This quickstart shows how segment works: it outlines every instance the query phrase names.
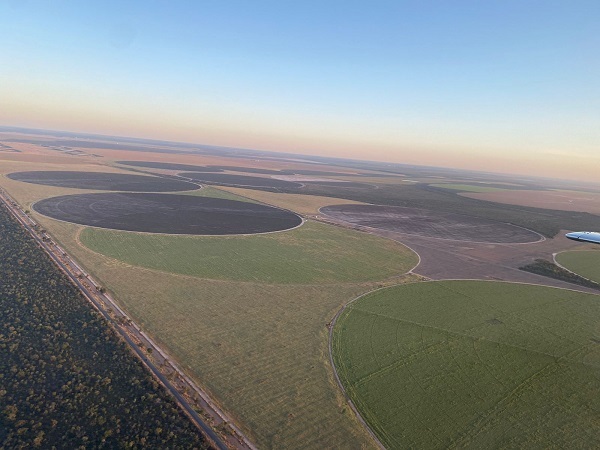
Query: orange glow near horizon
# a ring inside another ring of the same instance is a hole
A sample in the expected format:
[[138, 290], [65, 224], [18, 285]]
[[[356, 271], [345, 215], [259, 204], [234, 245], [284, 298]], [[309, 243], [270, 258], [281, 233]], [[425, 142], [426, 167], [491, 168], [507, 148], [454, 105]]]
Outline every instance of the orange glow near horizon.
[[279, 117], [273, 128], [268, 119], [248, 118], [238, 111], [228, 121], [219, 113], [214, 117], [199, 117], [190, 111], [182, 110], [177, 114], [167, 113], [143, 104], [134, 112], [132, 105], [114, 112], [109, 104], [96, 104], [92, 111], [77, 102], [60, 101], [61, 109], [55, 108], [57, 98], [38, 96], [35, 102], [28, 103], [13, 97], [9, 107], [0, 112], [0, 123], [4, 125], [156, 139], [229, 147], [249, 148], [270, 151], [419, 165], [444, 167], [500, 173], [593, 181], [598, 181], [597, 167], [600, 167], [600, 155], [588, 155], [559, 148], [551, 152], [524, 146], [515, 150], [505, 149], [498, 145], [493, 147], [485, 142], [461, 146], [469, 139], [452, 136], [445, 144], [443, 136], [435, 138], [411, 135], [389, 135], [389, 129], [380, 129], [381, 137], [377, 136], [375, 124], [368, 124], [368, 135], [362, 135], [363, 128], [346, 127], [339, 120], [328, 129], [322, 125], [315, 128], [315, 122], [306, 123]]

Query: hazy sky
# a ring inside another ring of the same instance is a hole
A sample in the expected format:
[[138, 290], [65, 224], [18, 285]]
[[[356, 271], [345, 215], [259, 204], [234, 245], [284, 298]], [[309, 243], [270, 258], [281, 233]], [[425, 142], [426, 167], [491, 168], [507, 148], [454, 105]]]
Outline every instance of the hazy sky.
[[231, 146], [423, 164], [600, 180], [600, 1], [510, 1], [326, 1], [98, 1], [0, 1], [0, 124], [137, 136]]

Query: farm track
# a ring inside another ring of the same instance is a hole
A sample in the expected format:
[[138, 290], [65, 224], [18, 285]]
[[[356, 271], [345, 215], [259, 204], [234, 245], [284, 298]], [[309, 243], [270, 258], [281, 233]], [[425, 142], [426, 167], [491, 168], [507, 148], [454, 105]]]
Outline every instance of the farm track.
[[[164, 387], [175, 399], [177, 403], [184, 412], [213, 445], [222, 450], [232, 449], [245, 450], [256, 450], [254, 446], [207, 395], [183, 371], [166, 352], [162, 349], [145, 333], [131, 319], [101, 287], [60, 247], [43, 231], [37, 231], [37, 225], [4, 190], [0, 188], [0, 199], [15, 218], [31, 235], [52, 260], [69, 278], [96, 310], [106, 319], [108, 323], [129, 346], [133, 352]], [[220, 436], [213, 428], [218, 426], [222, 431]], [[203, 419], [197, 411], [202, 411]]]

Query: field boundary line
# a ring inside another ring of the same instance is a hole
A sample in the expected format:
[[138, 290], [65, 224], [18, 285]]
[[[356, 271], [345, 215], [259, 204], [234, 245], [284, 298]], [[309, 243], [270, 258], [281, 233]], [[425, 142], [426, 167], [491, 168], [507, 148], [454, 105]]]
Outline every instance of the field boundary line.
[[598, 281], [592, 280], [583, 276], [582, 275], [571, 270], [562, 265], [557, 261], [556, 257], [558, 254], [570, 252], [591, 252], [594, 250], [561, 250], [563, 251], [556, 252], [552, 254], [552, 256], [554, 264], [563, 269], [569, 272], [590, 282], [594, 283], [599, 284]]
[[[290, 210], [269, 205], [267, 206], [279, 209], [283, 211], [287, 211], [301, 219], [300, 224], [290, 228], [285, 229], [254, 233], [240, 233], [234, 234], [212, 235], [206, 234], [166, 233], [130, 230], [126, 230], [88, 225], [51, 217], [38, 211], [34, 208], [35, 204], [46, 199], [45, 198], [34, 201], [30, 204], [29, 208], [36, 213], [49, 219], [74, 225], [103, 230], [130, 233], [150, 235], [155, 235], [191, 237], [220, 238], [231, 237], [242, 237], [259, 235], [263, 235], [286, 232], [294, 230], [304, 225], [306, 220], [303, 216]], [[98, 193], [121, 193], [118, 191], [102, 191]], [[158, 193], [162, 195], [186, 195], [184, 194], [166, 194]], [[64, 196], [73, 195], [82, 195], [80, 194], [67, 194]], [[136, 193], [149, 193], [147, 192], [133, 192]], [[148, 192], [151, 194], [155, 194], [155, 192]], [[97, 192], [89, 192], [93, 194]]]
[[[354, 224], [345, 220], [332, 217], [321, 211], [322, 208], [336, 205], [327, 205], [322, 207], [318, 211], [319, 213], [334, 220], [347, 223], [350, 226], [363, 228], [371, 230], [380, 230], [400, 234], [406, 236], [436, 240], [458, 242], [463, 242], [475, 244], [504, 245], [527, 245], [540, 243], [545, 241], [547, 239], [541, 234], [533, 230], [507, 222], [496, 221], [492, 219], [482, 218], [489, 221], [511, 226], [528, 231], [542, 238], [535, 241], [525, 242], [499, 242], [477, 241], [465, 239], [458, 239], [435, 237], [391, 230], [380, 229], [378, 228], [365, 225]], [[392, 206], [368, 203], [364, 204], [375, 206]], [[476, 216], [471, 216], [464, 214], [460, 214], [466, 217], [480, 218]], [[342, 203], [338, 205], [353, 205], [346, 203]], [[432, 211], [432, 210], [421, 208], [420, 209], [427, 211]], [[401, 209], [405, 207], [397, 207]]]
[[347, 302], [339, 309], [330, 322], [329, 328], [328, 339], [329, 359], [335, 379], [346, 401], [356, 416], [359, 421], [364, 427], [369, 434], [380, 449], [386, 450], [386, 447], [385, 447], [360, 413], [344, 387], [339, 376], [333, 357], [333, 337], [334, 329], [338, 319], [344, 311], [356, 301], [374, 292], [392, 287], [392, 285], [371, 290], [356, 297]]
[[[523, 282], [492, 280], [476, 279], [448, 279], [436, 280], [426, 279], [428, 280], [415, 281], [406, 283], [380, 287], [364, 293], [352, 299], [342, 306], [336, 313], [330, 322], [329, 327], [328, 339], [329, 359], [333, 371], [334, 377], [344, 397], [359, 421], [365, 428], [381, 449], [386, 450], [386, 448], [379, 439], [358, 410], [342, 383], [333, 356], [333, 337], [334, 331], [337, 321], [344, 311], [354, 303], [364, 297], [373, 293], [386, 289], [397, 287], [423, 283], [436, 283], [450, 281], [458, 281], [494, 283], [515, 284], [550, 288], [597, 296], [600, 296], [600, 293], [591, 293], [569, 288], [551, 286], [540, 284]], [[541, 352], [536, 352], [548, 356], [555, 356], [545, 354]], [[405, 321], [417, 325], [421, 325], [413, 322]]]

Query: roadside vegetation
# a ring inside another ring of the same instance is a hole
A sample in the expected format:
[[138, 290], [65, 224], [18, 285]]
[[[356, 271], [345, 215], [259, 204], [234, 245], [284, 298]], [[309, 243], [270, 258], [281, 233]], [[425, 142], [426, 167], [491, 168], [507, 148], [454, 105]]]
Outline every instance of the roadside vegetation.
[[[536, 259], [533, 263], [520, 267], [521, 270], [571, 283], [595, 289], [600, 289], [600, 284], [578, 275], [555, 264], [553, 262], [542, 259]], [[600, 263], [600, 258], [597, 259]]]
[[196, 428], [108, 325], [13, 218], [4, 206], [0, 205], [0, 328], [0, 448], [188, 448], [206, 448], [206, 443]]
[[590, 280], [600, 283], [600, 250], [589, 250], [585, 251], [572, 251], [562, 252], [556, 255], [556, 259], [558, 263], [568, 269]]
[[600, 375], [600, 340], [597, 325], [600, 320], [600, 303], [595, 295], [538, 286], [478, 281], [449, 281], [412, 284], [375, 291], [355, 301], [340, 316], [333, 331], [333, 355], [338, 372], [347, 393], [370, 426], [388, 448], [528, 448], [597, 448], [600, 444], [600, 431], [597, 425], [597, 414], [600, 404], [597, 388]]

